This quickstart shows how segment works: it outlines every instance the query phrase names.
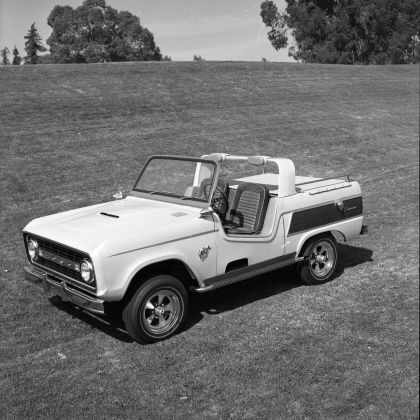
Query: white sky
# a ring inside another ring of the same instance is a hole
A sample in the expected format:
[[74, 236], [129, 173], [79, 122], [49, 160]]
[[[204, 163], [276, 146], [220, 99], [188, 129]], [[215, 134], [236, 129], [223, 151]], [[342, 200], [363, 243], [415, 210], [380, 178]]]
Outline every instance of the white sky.
[[[140, 18], [141, 24], [149, 29], [154, 35], [156, 43], [163, 55], [168, 55], [175, 61], [192, 60], [193, 54], [200, 55], [207, 60], [235, 60], [260, 61], [264, 57], [270, 61], [293, 61], [287, 54], [287, 50], [275, 51], [267, 38], [267, 29], [262, 22], [259, 13], [262, 0], [106, 0], [107, 4], [118, 10], [127, 10]], [[0, 49], [7, 46], [11, 52], [15, 44], [18, 48], [22, 58], [25, 54], [24, 49], [24, 36], [34, 21], [45, 46], [52, 29], [45, 22], [54, 5], [69, 5], [74, 8], [82, 4], [83, 0], [0, 0]], [[284, 0], [275, 0], [280, 10], [285, 8]]]

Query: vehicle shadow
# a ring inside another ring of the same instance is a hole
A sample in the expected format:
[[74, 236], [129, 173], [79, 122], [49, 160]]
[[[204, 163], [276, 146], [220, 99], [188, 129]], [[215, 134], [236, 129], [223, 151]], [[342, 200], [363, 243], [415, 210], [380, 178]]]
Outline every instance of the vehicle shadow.
[[[204, 314], [215, 315], [273, 296], [283, 293], [294, 288], [304, 286], [298, 277], [296, 264], [288, 267], [280, 269], [228, 286], [209, 292], [201, 294], [191, 294], [190, 301], [190, 310], [188, 319], [182, 331], [186, 331], [202, 320]], [[123, 342], [132, 343], [133, 339], [126, 332], [121, 317], [121, 313], [118, 308], [103, 316], [90, 313], [71, 304], [63, 301], [57, 297], [50, 297], [50, 302], [59, 309], [112, 337]], [[339, 263], [335, 277], [331, 281], [343, 274], [346, 269], [372, 261], [373, 251], [369, 249], [338, 243], [337, 247]], [[309, 286], [311, 287], [322, 287], [321, 286]]]
[[[273, 271], [208, 293], [193, 296], [191, 304], [189, 319], [184, 330], [187, 329], [200, 321], [205, 313], [212, 315], [235, 309], [242, 306], [276, 295], [283, 293], [291, 289], [304, 286], [298, 276], [297, 264], [291, 266]], [[346, 269], [362, 264], [373, 261], [372, 257], [373, 251], [366, 248], [337, 243], [338, 260], [338, 264], [335, 275], [331, 280], [332, 282], [338, 277], [342, 275]], [[305, 287], [320, 287], [321, 285]]]
[[76, 318], [112, 337], [120, 341], [130, 343], [134, 341], [128, 334], [125, 329], [121, 316], [120, 311], [116, 310], [106, 315], [99, 315], [86, 311], [67, 302], [62, 301], [58, 296], [54, 296], [48, 299], [54, 306], [60, 310], [65, 312], [74, 318]]
[[344, 270], [348, 268], [354, 267], [358, 265], [373, 261], [373, 251], [369, 249], [361, 247], [357, 247], [349, 245], [342, 243], [337, 243], [338, 261], [338, 265], [336, 271], [335, 278], [343, 274]]

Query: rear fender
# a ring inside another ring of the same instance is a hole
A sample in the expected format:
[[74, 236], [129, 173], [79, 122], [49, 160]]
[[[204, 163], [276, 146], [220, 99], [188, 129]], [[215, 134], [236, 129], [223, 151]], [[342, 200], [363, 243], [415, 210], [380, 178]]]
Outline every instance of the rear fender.
[[323, 234], [329, 235], [335, 237], [340, 236], [346, 241], [350, 240], [357, 237], [360, 233], [363, 221], [363, 216], [360, 217], [349, 219], [333, 224], [308, 231], [303, 233], [299, 235], [292, 235], [287, 237], [287, 242], [296, 243], [296, 255], [298, 255], [298, 258], [302, 258], [302, 253], [304, 250], [304, 246], [308, 240], [314, 237]]

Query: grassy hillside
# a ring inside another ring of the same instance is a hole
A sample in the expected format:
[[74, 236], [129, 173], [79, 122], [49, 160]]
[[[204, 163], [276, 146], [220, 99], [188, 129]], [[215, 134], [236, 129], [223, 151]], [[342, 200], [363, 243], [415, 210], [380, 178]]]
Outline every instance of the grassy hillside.
[[[418, 117], [419, 103], [418, 66], [331, 66], [266, 63], [164, 63], [0, 67], [0, 247], [0, 364], [0, 418], [280, 418], [418, 418]], [[21, 232], [25, 224], [35, 217], [108, 200], [115, 190], [129, 190], [148, 155], [159, 153], [198, 155], [216, 151], [232, 153], [278, 155], [294, 159], [298, 174], [320, 176], [349, 173], [361, 182], [369, 235], [341, 247], [341, 275], [330, 283], [315, 287], [302, 287], [292, 269], [280, 270], [194, 299], [189, 324], [182, 333], [162, 343], [143, 347], [132, 342], [122, 329], [54, 300], [48, 301], [40, 291], [23, 280], [22, 267], [26, 264]]]

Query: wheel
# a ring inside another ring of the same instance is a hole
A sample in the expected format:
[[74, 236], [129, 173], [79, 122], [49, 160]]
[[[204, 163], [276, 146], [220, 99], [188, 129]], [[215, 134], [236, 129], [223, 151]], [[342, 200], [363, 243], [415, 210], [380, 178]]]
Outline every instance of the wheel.
[[323, 283], [329, 280], [333, 277], [337, 263], [337, 248], [335, 239], [331, 236], [317, 236], [305, 247], [304, 254], [307, 258], [299, 264], [299, 271], [300, 277], [303, 283], [310, 285]]
[[188, 294], [183, 284], [175, 278], [167, 275], [160, 275], [150, 279], [139, 287], [123, 310], [123, 320], [128, 333], [134, 340], [144, 344], [152, 343], [167, 338], [180, 330], [187, 316], [188, 308]]

